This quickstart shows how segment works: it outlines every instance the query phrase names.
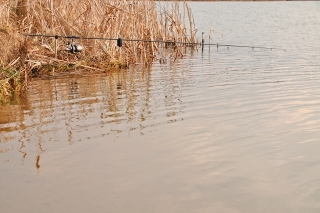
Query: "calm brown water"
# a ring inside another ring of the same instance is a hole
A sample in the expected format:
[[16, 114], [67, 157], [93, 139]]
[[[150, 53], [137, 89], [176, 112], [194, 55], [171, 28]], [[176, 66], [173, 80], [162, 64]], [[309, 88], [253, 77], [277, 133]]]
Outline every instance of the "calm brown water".
[[211, 21], [214, 31], [212, 43], [276, 47], [287, 51], [244, 48], [213, 47], [188, 53], [184, 59], [163, 65], [155, 63], [150, 69], [135, 68], [113, 72], [113, 77], [104, 75], [94, 76], [72, 76], [65, 78], [33, 81], [25, 98], [19, 101], [0, 106], [0, 212], [84, 212], [224, 212], [228, 213], [287, 212], [320, 212], [320, 40], [320, 2], [246, 2], [242, 3], [228, 2], [221, 3], [193, 2], [192, 6], [199, 32], [208, 30]]

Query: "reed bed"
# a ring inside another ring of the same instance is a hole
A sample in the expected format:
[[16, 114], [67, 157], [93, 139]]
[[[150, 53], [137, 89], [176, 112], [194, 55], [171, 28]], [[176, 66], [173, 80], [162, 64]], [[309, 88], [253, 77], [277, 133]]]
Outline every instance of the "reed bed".
[[[161, 2], [150, 0], [76, 0], [0, 0], [0, 33], [1, 37], [0, 44], [0, 80], [7, 83], [0, 83], [0, 93], [9, 94], [17, 80], [26, 82], [30, 76], [44, 74], [51, 75], [76, 69], [96, 71], [102, 71], [114, 66], [123, 67], [138, 63], [149, 64], [158, 59], [163, 62], [168, 55], [164, 55], [161, 49], [169, 46], [173, 47], [174, 54], [169, 54], [173, 57], [183, 57], [183, 52], [175, 42], [196, 43], [196, 32], [191, 11], [186, 2], [172, 1]], [[123, 45], [120, 49], [115, 41], [92, 39], [74, 39], [76, 43], [84, 47], [80, 54], [72, 54], [66, 51], [66, 45], [71, 39], [61, 38], [56, 40], [52, 37], [35, 37], [25, 36], [25, 34], [40, 34], [51, 35], [105, 38], [118, 38], [144, 40], [165, 40], [170, 42], [166, 44], [154, 42], [132, 41], [123, 41]], [[20, 72], [19, 78], [15, 73]]]

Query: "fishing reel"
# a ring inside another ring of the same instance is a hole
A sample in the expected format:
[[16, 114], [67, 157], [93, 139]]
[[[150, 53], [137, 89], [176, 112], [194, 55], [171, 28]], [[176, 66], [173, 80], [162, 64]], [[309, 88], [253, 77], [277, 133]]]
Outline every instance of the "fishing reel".
[[68, 42], [67, 44], [66, 51], [71, 52], [69, 53], [75, 54], [81, 52], [83, 48], [82, 47], [81, 45], [75, 44], [71, 42]]
[[83, 47], [81, 45], [77, 44], [74, 43], [74, 38], [76, 38], [75, 36], [73, 36], [69, 38], [72, 38], [72, 41], [67, 43], [66, 51], [67, 51], [73, 54], [80, 53], [83, 49]]

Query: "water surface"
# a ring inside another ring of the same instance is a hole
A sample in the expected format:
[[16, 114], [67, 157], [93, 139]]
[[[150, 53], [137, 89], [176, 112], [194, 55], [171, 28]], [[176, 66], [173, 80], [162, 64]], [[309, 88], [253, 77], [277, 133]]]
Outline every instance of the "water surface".
[[165, 64], [156, 63], [150, 68], [133, 67], [128, 70], [114, 70], [111, 75], [70, 76], [66, 78], [35, 80], [29, 85], [28, 93], [20, 101], [0, 106], [0, 212], [224, 212], [228, 213], [249, 212], [320, 212], [320, 186], [320, 47], [320, 2], [190, 2], [198, 29], [208, 37], [211, 23], [213, 43], [271, 47], [280, 49], [239, 48], [213, 47], [187, 53], [185, 58]]

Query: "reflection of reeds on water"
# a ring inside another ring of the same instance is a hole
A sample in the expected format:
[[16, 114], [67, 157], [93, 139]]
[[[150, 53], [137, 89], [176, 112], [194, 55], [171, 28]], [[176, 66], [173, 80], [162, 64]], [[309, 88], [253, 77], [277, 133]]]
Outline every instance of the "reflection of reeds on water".
[[[146, 0], [93, 0], [89, 1], [85, 0], [50, 0], [46, 1], [28, 0], [10, 0], [0, 2], [0, 32], [1, 36], [0, 45], [0, 65], [1, 69], [0, 80], [10, 78], [11, 81], [15, 76], [2, 74], [9, 68], [17, 70], [23, 78], [15, 78], [19, 81], [33, 75], [40, 75], [44, 72], [51, 75], [62, 71], [78, 69], [91, 69], [92, 72], [106, 69], [111, 66], [121, 67], [137, 63], [150, 64], [157, 58], [161, 42], [125, 41], [120, 49], [115, 41], [88, 39], [76, 39], [75, 41], [84, 47], [83, 51], [77, 55], [66, 52], [66, 44], [70, 39], [61, 38], [57, 39], [50, 37], [24, 37], [24, 33], [68, 36], [75, 35], [82, 37], [113, 38], [120, 38], [146, 40], [166, 40], [174, 43], [174, 52], [173, 57], [182, 57], [182, 52], [174, 42], [187, 42], [192, 43], [196, 42], [195, 33], [191, 11], [185, 2], [172, 1], [161, 2]], [[15, 85], [10, 82], [1, 83], [0, 93], [7, 97]], [[160, 62], [164, 59], [160, 55]]]
[[153, 69], [135, 67], [128, 69], [112, 69], [112, 75], [107, 76], [103, 74], [99, 75], [76, 76], [65, 78], [58, 78], [47, 80], [34, 80], [29, 87], [29, 91], [24, 98], [19, 99], [20, 103], [15, 105], [7, 104], [0, 107], [0, 131], [4, 132], [0, 140], [0, 154], [6, 155], [5, 160], [14, 150], [18, 151], [23, 163], [31, 160], [38, 170], [46, 166], [43, 162], [42, 154], [56, 146], [71, 144], [83, 141], [89, 141], [90, 137], [95, 138], [105, 137], [107, 143], [116, 139], [120, 134], [137, 135], [142, 135], [148, 132], [157, 131], [158, 125], [183, 121], [183, 104], [181, 104], [181, 84], [186, 83], [186, 75], [176, 71], [168, 70], [168, 66], [159, 65]]

